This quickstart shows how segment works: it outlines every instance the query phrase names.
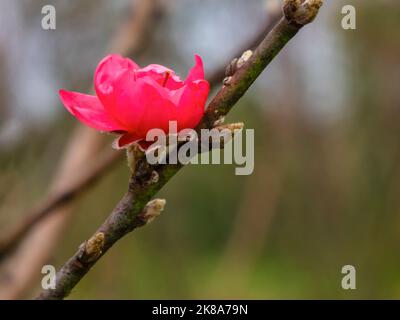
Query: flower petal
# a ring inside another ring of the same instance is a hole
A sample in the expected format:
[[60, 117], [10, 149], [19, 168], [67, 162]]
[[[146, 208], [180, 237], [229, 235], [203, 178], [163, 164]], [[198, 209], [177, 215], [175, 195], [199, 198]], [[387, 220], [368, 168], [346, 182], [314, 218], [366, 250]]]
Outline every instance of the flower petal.
[[204, 69], [202, 59], [199, 55], [195, 55], [195, 66], [190, 70], [185, 82], [186, 83], [192, 82], [198, 80], [203, 80], [204, 78]]
[[168, 68], [161, 65], [155, 64], [151, 64], [137, 71], [137, 75], [139, 78], [148, 76], [155, 80], [159, 84], [164, 87], [171, 90], [175, 90], [180, 88], [185, 84], [174, 72], [174, 71]]
[[114, 94], [115, 88], [118, 84], [119, 78], [127, 71], [133, 71], [139, 68], [139, 66], [129, 58], [124, 58], [117, 54], [113, 54], [107, 56], [101, 61], [96, 69], [94, 77], [94, 84], [96, 93], [99, 98], [105, 106], [106, 109], [108, 106], [113, 104], [115, 96]]
[[117, 88], [114, 114], [116, 114], [117, 120], [129, 128], [129, 132], [135, 133], [140, 137], [145, 138], [147, 131], [153, 128], [159, 128], [164, 130], [168, 128], [168, 120], [175, 119], [176, 107], [169, 99], [168, 92], [153, 79], [149, 77], [138, 78], [136, 81], [127, 74], [121, 78], [122, 85]]
[[210, 88], [209, 83], [205, 80], [197, 80], [186, 85], [182, 89], [178, 90], [172, 100], [177, 107], [178, 123], [178, 130], [189, 128], [195, 128], [198, 124], [204, 114], [205, 106]]
[[147, 89], [144, 88], [144, 80], [139, 80], [135, 81], [133, 74], [129, 72], [126, 72], [120, 77], [119, 82], [115, 89], [115, 102], [109, 106], [109, 110], [118, 120], [131, 130], [128, 130], [131, 132], [136, 130], [140, 123], [147, 105], [146, 100], [146, 95]]
[[102, 104], [96, 96], [63, 90], [60, 90], [59, 93], [61, 99], [66, 109], [80, 121], [86, 125], [95, 129], [103, 131], [110, 131], [108, 132], [117, 131], [124, 132], [126, 131], [124, 127], [107, 114]]

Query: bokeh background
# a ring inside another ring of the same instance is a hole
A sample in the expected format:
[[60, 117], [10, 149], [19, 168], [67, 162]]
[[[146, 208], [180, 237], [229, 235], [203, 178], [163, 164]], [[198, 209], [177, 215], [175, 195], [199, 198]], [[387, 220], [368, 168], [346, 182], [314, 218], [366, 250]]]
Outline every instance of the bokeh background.
[[[302, 30], [284, 49], [227, 117], [227, 122], [244, 121], [247, 128], [255, 128], [255, 172], [249, 176], [236, 176], [232, 165], [193, 165], [186, 167], [164, 187], [158, 196], [167, 199], [166, 209], [154, 223], [127, 236], [110, 250], [76, 288], [69, 298], [78, 299], [221, 298], [305, 298], [400, 298], [400, 28], [400, 3], [395, 0], [327, 0], [316, 21]], [[96, 65], [109, 50], [115, 34], [131, 12], [132, 0], [88, 0], [82, 1], [42, 0], [0, 0], [0, 233], [4, 234], [28, 212], [30, 208], [47, 196], [71, 135], [79, 124], [62, 106], [58, 97], [59, 87], [88, 93]], [[238, 48], [256, 33], [268, 18], [271, 0], [170, 0], [163, 3], [163, 13], [157, 16], [139, 54], [133, 58], [140, 64], [158, 63], [168, 65], [184, 77], [196, 52], [203, 57], [207, 74], [230, 61]], [[129, 171], [123, 160], [67, 208], [71, 213], [57, 239], [45, 238], [42, 243], [53, 242], [53, 248], [45, 262], [59, 267], [107, 216], [126, 189]], [[6, 299], [15, 279], [7, 279], [7, 269], [33, 268], [28, 258], [22, 266], [13, 260], [6, 268], [0, 266], [0, 289]], [[47, 4], [55, 5], [57, 12], [57, 30], [45, 31], [41, 28], [41, 7]], [[341, 7], [351, 3], [357, 8], [357, 30], [341, 29]], [[341, 289], [341, 268], [349, 263], [357, 269], [357, 290]], [[32, 298], [40, 286], [40, 268], [34, 267], [32, 283], [12, 298]], [[105, 149], [111, 147], [112, 137], [104, 136]], [[97, 158], [92, 156], [85, 165], [89, 167]]]

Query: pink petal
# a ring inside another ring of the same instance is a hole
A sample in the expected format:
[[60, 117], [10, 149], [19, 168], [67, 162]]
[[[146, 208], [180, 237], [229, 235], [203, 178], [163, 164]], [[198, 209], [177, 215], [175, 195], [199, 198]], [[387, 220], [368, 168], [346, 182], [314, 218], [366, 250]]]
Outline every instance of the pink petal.
[[204, 78], [204, 72], [203, 63], [201, 58], [199, 55], [195, 55], [195, 66], [190, 70], [185, 82], [186, 83], [192, 82], [198, 80], [203, 80]]
[[113, 102], [107, 105], [107, 109], [110, 114], [113, 114], [116, 119], [130, 129], [129, 131], [134, 131], [140, 123], [146, 105], [142, 103], [143, 97], [142, 89], [143, 85], [142, 81], [135, 81], [133, 72], [126, 71], [121, 75], [116, 84], [113, 93]]
[[180, 90], [177, 90], [176, 95], [171, 99], [177, 106], [178, 122], [179, 130], [190, 128], [195, 128], [200, 121], [204, 113], [205, 106], [210, 87], [208, 82], [205, 80], [198, 80], [188, 84]]
[[139, 73], [144, 73], [153, 72], [159, 74], [163, 74], [167, 72], [173, 73], [175, 72], [171, 69], [161, 65], [157, 64], [151, 64], [147, 66], [138, 70]]
[[60, 90], [59, 93], [61, 99], [66, 109], [80, 121], [86, 125], [95, 129], [102, 131], [126, 131], [124, 127], [107, 114], [102, 104], [96, 96], [89, 95], [76, 92], [73, 92], [64, 90]]
[[141, 83], [140, 92], [136, 97], [137, 103], [144, 106], [144, 111], [139, 125], [137, 129], [145, 139], [145, 136], [149, 130], [154, 128], [161, 129], [167, 132], [168, 130], [170, 120], [176, 120], [176, 107], [171, 101], [167, 90], [161, 86], [154, 80], [148, 77], [138, 79], [137, 83]]
[[137, 74], [138, 78], [149, 76], [159, 84], [164, 87], [171, 90], [175, 90], [181, 88], [185, 83], [176, 75], [175, 75], [174, 71], [161, 65], [155, 64], [151, 64], [139, 70], [138, 69]]
[[129, 132], [135, 133], [144, 139], [147, 131], [153, 128], [168, 128], [168, 120], [175, 117], [176, 109], [175, 105], [169, 100], [169, 96], [167, 90], [160, 85], [153, 79], [149, 77], [145, 77], [139, 78], [135, 81], [133, 77], [126, 73], [121, 79], [116, 91], [116, 98], [113, 111], [119, 122], [123, 123], [125, 127], [129, 128]]
[[119, 78], [127, 71], [133, 71], [139, 68], [139, 66], [129, 58], [124, 58], [117, 54], [113, 54], [105, 57], [99, 64], [96, 69], [94, 77], [94, 84], [97, 95], [102, 102], [106, 108], [114, 102], [114, 92], [115, 88], [118, 84]]

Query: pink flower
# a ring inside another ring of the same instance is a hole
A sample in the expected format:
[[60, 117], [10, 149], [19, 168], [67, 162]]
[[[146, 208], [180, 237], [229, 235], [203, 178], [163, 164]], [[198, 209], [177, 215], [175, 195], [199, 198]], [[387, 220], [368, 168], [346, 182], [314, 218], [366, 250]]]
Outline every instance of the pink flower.
[[209, 84], [204, 78], [204, 71], [201, 58], [196, 54], [195, 58], [196, 64], [190, 71], [186, 79], [182, 81], [172, 70], [160, 65], [154, 64], [141, 68], [130, 59], [114, 54], [106, 57], [99, 63], [94, 76], [94, 83], [96, 95], [90, 95], [63, 90], [59, 91], [62, 102], [68, 111], [84, 124], [97, 130], [121, 134], [117, 142], [117, 147], [121, 148], [133, 143], [145, 140], [146, 134], [150, 129], [159, 128], [168, 134], [169, 122], [175, 120], [178, 126], [178, 131], [187, 128], [195, 128], [202, 118], [206, 101], [209, 91]]

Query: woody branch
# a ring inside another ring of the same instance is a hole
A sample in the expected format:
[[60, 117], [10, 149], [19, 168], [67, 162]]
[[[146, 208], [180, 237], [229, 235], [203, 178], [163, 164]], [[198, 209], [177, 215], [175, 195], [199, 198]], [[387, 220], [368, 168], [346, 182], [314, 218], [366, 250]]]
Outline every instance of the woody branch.
[[[48, 216], [56, 212], [57, 208], [64, 206], [71, 202], [86, 192], [110, 170], [114, 166], [123, 158], [113, 151], [109, 151], [96, 162], [93, 167], [83, 174], [69, 187], [59, 191], [55, 194], [51, 194], [23, 215], [24, 218], [15, 225], [11, 227], [11, 231], [5, 234], [0, 236], [0, 263], [16, 249], [25, 236], [35, 225]], [[260, 43], [266, 33], [269, 32], [280, 17], [281, 10], [277, 2], [269, 2], [266, 23], [257, 32], [252, 39], [248, 40], [238, 48], [235, 56], [240, 56], [242, 52], [249, 48], [253, 49]], [[208, 78], [211, 88], [215, 87], [223, 80], [227, 70], [230, 72], [236, 69], [238, 64], [238, 59], [234, 59], [227, 68], [223, 65], [216, 68]], [[128, 39], [127, 35], [124, 34], [118, 38]], [[239, 127], [233, 124], [237, 130], [244, 126], [239, 123]], [[221, 141], [221, 149], [224, 145], [225, 141]]]
[[[99, 158], [93, 166], [83, 174], [69, 187], [50, 195], [23, 215], [24, 218], [15, 225], [11, 227], [11, 231], [3, 235], [0, 235], [0, 263], [15, 250], [28, 232], [38, 223], [50, 215], [55, 213], [57, 208], [64, 206], [71, 202], [86, 192], [110, 170], [114, 166], [122, 159], [115, 151], [111, 150]], [[270, 31], [278, 19], [281, 15], [281, 11], [279, 6], [271, 5], [268, 9], [266, 22], [255, 35], [253, 38], [247, 41], [238, 48], [235, 56], [239, 56], [244, 51], [250, 48], [252, 49], [258, 45], [268, 31]], [[221, 82], [226, 74], [227, 69], [225, 65], [221, 65], [214, 70], [208, 78], [211, 88], [217, 87]], [[234, 59], [228, 68], [228, 73], [236, 69], [237, 65], [239, 59]], [[225, 141], [221, 141], [222, 148]]]
[[[151, 198], [182, 168], [182, 164], [149, 165], [143, 155], [136, 154], [133, 173], [130, 179], [127, 192], [107, 219], [92, 236], [89, 241], [96, 244], [94, 254], [91, 249], [87, 252], [87, 242], [81, 245], [80, 249], [66, 262], [56, 275], [56, 288], [43, 290], [37, 299], [64, 299], [76, 285], [99, 259], [104, 255], [111, 246], [125, 235], [137, 227], [137, 219], [142, 216], [145, 209]], [[266, 36], [250, 57], [241, 65], [224, 81], [224, 85], [212, 100], [198, 128], [213, 128], [215, 123], [226, 115], [289, 40], [293, 38], [302, 27], [312, 21], [316, 16], [323, 2], [322, 0], [285, 0], [283, 9], [284, 15], [270, 32]]]

